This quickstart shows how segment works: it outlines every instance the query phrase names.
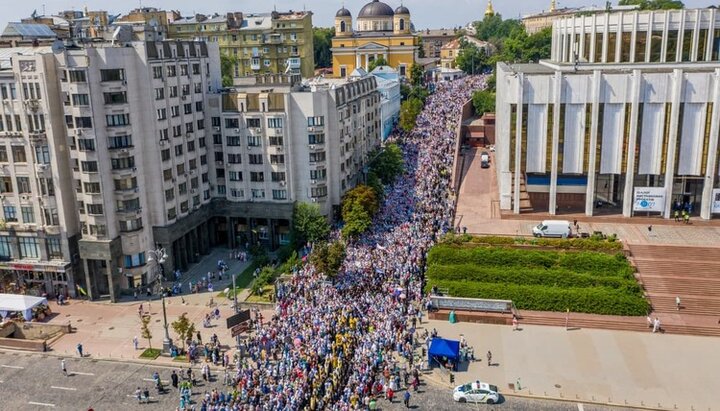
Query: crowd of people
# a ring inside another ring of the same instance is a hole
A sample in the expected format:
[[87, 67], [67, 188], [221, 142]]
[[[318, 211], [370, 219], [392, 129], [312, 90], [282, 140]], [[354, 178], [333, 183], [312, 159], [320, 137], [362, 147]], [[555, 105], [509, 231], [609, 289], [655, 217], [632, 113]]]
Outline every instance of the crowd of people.
[[370, 230], [347, 246], [346, 258], [335, 281], [326, 281], [324, 273], [317, 272], [310, 263], [294, 273], [277, 297], [275, 313], [268, 322], [255, 321], [252, 337], [242, 344], [242, 355], [237, 356], [235, 376], [230, 383], [234, 389], [226, 396], [212, 395], [202, 401], [203, 410], [329, 409], [338, 410], [371, 409], [381, 397], [392, 400], [395, 392], [404, 388], [403, 400], [409, 405], [410, 391], [419, 385], [418, 365], [414, 355], [418, 335], [415, 328], [425, 303], [423, 274], [426, 252], [439, 236], [452, 230], [453, 203], [450, 197], [452, 190], [451, 176], [462, 104], [470, 99], [472, 91], [483, 86], [484, 78], [475, 76], [439, 85], [429, 98], [414, 130], [409, 134], [391, 137], [401, 145], [405, 160], [405, 171], [394, 184], [386, 188], [383, 203]]

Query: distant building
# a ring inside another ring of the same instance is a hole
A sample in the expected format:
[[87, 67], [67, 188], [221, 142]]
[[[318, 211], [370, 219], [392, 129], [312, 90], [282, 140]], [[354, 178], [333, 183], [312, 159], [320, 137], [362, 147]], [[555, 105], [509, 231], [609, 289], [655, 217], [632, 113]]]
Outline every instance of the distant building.
[[412, 26], [410, 13], [408, 9], [401, 5], [394, 10], [388, 5], [378, 0], [373, 0], [363, 7], [358, 14], [356, 27], [353, 31], [352, 20], [352, 15], [349, 10], [342, 8], [336, 13], [335, 22], [335, 36], [332, 40], [333, 68], [333, 76], [342, 78], [346, 77], [356, 69], [361, 67], [368, 70], [372, 61], [382, 58], [403, 77], [409, 74], [410, 67], [416, 62], [418, 47], [418, 36], [412, 33]]
[[15, 47], [28, 46], [51, 45], [58, 38], [57, 34], [50, 29], [47, 25], [41, 24], [33, 24], [10, 22], [5, 28], [0, 36], [0, 47]]
[[[576, 15], [585, 15], [608, 12], [608, 9], [594, 6], [590, 7], [571, 7], [557, 8], [556, 0], [551, 0], [550, 6], [549, 10], [534, 14], [524, 16], [521, 20], [528, 34], [533, 34], [538, 32], [545, 28], [552, 27], [554, 21], [563, 18]], [[634, 10], [640, 7], [636, 5], [630, 5], [628, 6], [614, 6], [609, 11], [613, 12]]]
[[418, 32], [417, 34], [421, 41], [426, 58], [435, 58], [439, 59], [441, 56], [441, 48], [448, 43], [456, 38], [464, 32], [455, 28], [452, 29], [428, 29]]
[[382, 127], [382, 140], [384, 141], [392, 132], [399, 119], [401, 101], [400, 78], [397, 71], [388, 66], [378, 66], [370, 74], [376, 77], [378, 91], [381, 95], [380, 112], [380, 116]]
[[461, 45], [463, 40], [476, 46], [478, 50], [486, 55], [490, 55], [491, 51], [491, 47], [490, 43], [483, 41], [471, 36], [462, 36], [464, 37], [454, 39], [443, 46], [441, 50], [441, 56], [440, 67], [444, 69], [452, 69], [456, 68], [455, 61], [459, 54], [461, 49]]

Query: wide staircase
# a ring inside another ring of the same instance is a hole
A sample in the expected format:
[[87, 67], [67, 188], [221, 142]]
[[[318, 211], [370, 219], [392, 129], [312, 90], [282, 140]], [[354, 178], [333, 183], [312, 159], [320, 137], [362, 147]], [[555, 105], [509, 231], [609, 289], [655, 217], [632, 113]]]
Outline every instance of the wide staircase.
[[[652, 316], [660, 318], [663, 328], [670, 333], [720, 336], [720, 270], [720, 248], [710, 247], [644, 245], [630, 245], [632, 260], [637, 269], [637, 278], [641, 283], [652, 306], [653, 311]], [[680, 297], [680, 311], [676, 305], [676, 297]]]
[[[525, 174], [521, 174], [520, 179], [520, 212], [523, 213], [528, 212], [532, 212], [533, 209], [530, 197], [527, 191], [526, 179]], [[512, 182], [512, 193], [514, 193], [514, 187], [515, 181], [513, 177]]]

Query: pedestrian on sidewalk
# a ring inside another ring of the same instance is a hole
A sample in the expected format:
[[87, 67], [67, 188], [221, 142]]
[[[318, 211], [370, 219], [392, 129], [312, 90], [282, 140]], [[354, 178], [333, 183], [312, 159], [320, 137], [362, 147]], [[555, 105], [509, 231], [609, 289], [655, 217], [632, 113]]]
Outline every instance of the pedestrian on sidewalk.
[[78, 343], [76, 349], [77, 347], [77, 351], [80, 357], [83, 357], [83, 347], [81, 343]]
[[178, 387], [178, 383], [179, 379], [178, 375], [174, 369], [171, 374], [171, 382], [173, 387], [177, 389]]
[[410, 399], [411, 395], [409, 391], [405, 391], [404, 396], [404, 404], [406, 408], [410, 408]]
[[143, 308], [143, 304], [141, 302], [138, 308], [138, 314], [141, 318], [142, 317], [144, 312]]
[[512, 320], [513, 330], [514, 331], [519, 330], [518, 325], [519, 322], [517, 316], [513, 314]]
[[655, 333], [660, 330], [660, 320], [656, 317], [653, 322], [653, 333]]
[[681, 302], [681, 300], [679, 296], [676, 296], [675, 303], [676, 301], [676, 307], [678, 311], [680, 310]]
[[138, 350], [138, 347], [139, 341], [137, 336], [136, 335], [133, 339], [133, 343], [135, 351], [136, 350]]
[[61, 369], [64, 375], [67, 376], [68, 376], [68, 373], [66, 367], [65, 359], [62, 359], [61, 362]]
[[487, 365], [490, 366], [492, 365], [492, 354], [490, 350], [487, 353]]

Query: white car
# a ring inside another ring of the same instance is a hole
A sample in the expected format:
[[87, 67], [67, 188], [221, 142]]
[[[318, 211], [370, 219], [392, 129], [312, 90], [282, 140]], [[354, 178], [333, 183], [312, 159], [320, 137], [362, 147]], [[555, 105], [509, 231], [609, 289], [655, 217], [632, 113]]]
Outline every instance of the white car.
[[497, 387], [489, 384], [477, 381], [455, 387], [453, 391], [453, 397], [454, 401], [463, 403], [467, 402], [476, 403], [481, 403], [494, 404], [499, 402], [499, 396]]

